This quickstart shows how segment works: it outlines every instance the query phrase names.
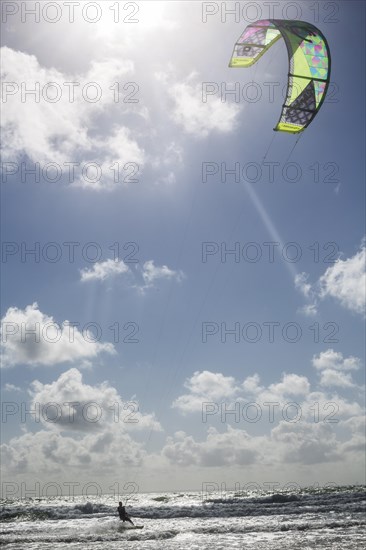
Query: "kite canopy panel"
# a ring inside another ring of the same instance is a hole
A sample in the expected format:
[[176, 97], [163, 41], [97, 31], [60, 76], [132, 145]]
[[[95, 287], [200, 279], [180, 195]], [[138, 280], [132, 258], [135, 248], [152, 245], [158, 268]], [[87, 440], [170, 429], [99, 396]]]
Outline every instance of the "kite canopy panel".
[[289, 68], [287, 93], [285, 103], [283, 104], [281, 116], [274, 130], [292, 133], [298, 133], [304, 130], [314, 118], [319, 110], [325, 98], [330, 79], [330, 53], [328, 44], [323, 34], [314, 26], [306, 22], [295, 20], [260, 20], [248, 26], [235, 45], [229, 67], [244, 68], [251, 66], [281, 37], [285, 40], [289, 57]]

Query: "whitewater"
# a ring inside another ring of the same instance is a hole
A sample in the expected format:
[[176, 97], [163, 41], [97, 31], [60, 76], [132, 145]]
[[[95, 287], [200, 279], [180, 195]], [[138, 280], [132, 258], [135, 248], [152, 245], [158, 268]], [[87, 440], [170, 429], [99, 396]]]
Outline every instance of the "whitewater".
[[127, 502], [127, 510], [136, 525], [144, 525], [142, 530], [134, 530], [119, 520], [117, 510], [118, 498], [111, 495], [91, 497], [57, 497], [3, 500], [1, 504], [1, 545], [10, 550], [54, 550], [95, 549], [112, 550], [121, 549], [142, 550], [233, 549], [272, 550], [301, 549], [341, 550], [366, 548], [365, 513], [366, 489], [363, 485], [322, 489], [300, 489], [296, 491], [273, 492], [269, 491], [239, 493], [228, 491], [204, 495], [200, 492], [134, 494]]

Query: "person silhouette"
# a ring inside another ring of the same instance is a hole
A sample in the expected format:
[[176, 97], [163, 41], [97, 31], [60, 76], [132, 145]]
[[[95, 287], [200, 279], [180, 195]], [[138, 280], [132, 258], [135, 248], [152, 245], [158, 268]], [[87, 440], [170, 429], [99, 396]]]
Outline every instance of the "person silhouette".
[[134, 524], [131, 519], [126, 512], [125, 508], [122, 503], [121, 500], [117, 509], [119, 514], [120, 520], [124, 521], [123, 522], [127, 521], [134, 525]]

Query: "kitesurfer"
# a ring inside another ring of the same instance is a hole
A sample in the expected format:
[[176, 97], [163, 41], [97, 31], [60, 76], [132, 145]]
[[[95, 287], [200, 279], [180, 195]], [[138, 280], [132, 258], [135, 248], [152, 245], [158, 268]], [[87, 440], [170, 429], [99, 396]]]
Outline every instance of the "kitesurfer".
[[121, 500], [117, 509], [119, 514], [120, 520], [124, 521], [123, 522], [127, 521], [134, 525], [134, 524], [126, 512], [125, 508], [122, 503]]

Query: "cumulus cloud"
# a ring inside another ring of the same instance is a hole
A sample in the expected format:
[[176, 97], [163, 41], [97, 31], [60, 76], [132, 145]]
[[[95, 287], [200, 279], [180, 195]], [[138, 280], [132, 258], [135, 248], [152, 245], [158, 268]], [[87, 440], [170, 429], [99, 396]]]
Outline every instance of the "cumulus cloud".
[[329, 296], [335, 299], [348, 309], [357, 313], [364, 314], [365, 310], [366, 276], [365, 270], [366, 260], [366, 249], [364, 241], [359, 251], [352, 257], [345, 260], [338, 259], [334, 265], [328, 268], [323, 276], [319, 279], [320, 291], [320, 296], [323, 298]]
[[[259, 386], [259, 378], [252, 382], [249, 377], [250, 384], [248, 386], [248, 377], [242, 385], [244, 392], [238, 397], [239, 401], [244, 402], [254, 401], [267, 418], [269, 414], [269, 407], [272, 408], [274, 417], [281, 417], [280, 410], [284, 408], [289, 402], [302, 403], [306, 400], [310, 392], [310, 383], [307, 377], [291, 373], [283, 373], [279, 382], [272, 383], [267, 386]], [[286, 412], [286, 416], [296, 416], [297, 412], [295, 408], [291, 408]]]
[[310, 393], [301, 405], [303, 417], [309, 421], [312, 421], [316, 423], [323, 422], [335, 425], [347, 418], [350, 418], [361, 415], [364, 409], [362, 405], [355, 401], [348, 400], [332, 390], [332, 392], [320, 391], [314, 391]]
[[265, 387], [259, 385], [260, 381], [258, 374], [247, 377], [241, 385], [234, 377], [229, 376], [225, 376], [221, 373], [214, 373], [206, 370], [201, 372], [196, 371], [190, 379], [186, 380], [184, 385], [190, 392], [180, 396], [173, 402], [172, 406], [184, 413], [202, 411], [203, 404], [209, 402], [219, 403], [225, 400], [230, 403], [234, 397], [240, 402], [253, 400], [253, 396], [262, 403], [267, 401], [282, 403], [290, 399], [304, 397], [310, 392], [310, 383], [306, 377], [293, 374], [288, 374], [284, 373], [280, 382]]
[[312, 302], [308, 305], [303, 307], [300, 311], [308, 315], [312, 315], [316, 313], [317, 307], [317, 298], [323, 299], [326, 297], [331, 297], [339, 301], [341, 305], [354, 312], [364, 314], [365, 310], [366, 276], [365, 270], [366, 260], [366, 254], [365, 241], [363, 241], [360, 250], [352, 257], [345, 260], [339, 259], [330, 267], [326, 271], [320, 278], [316, 284], [312, 285], [308, 282], [309, 275], [305, 273], [298, 274], [295, 279], [295, 286], [305, 297]]
[[329, 349], [324, 352], [322, 352], [318, 355], [313, 355], [312, 363], [315, 368], [319, 370], [327, 369], [344, 370], [358, 370], [361, 366], [361, 361], [358, 357], [351, 356], [344, 358], [342, 352], [337, 352], [332, 349]]
[[366, 425], [366, 419], [365, 415], [358, 415], [360, 416], [355, 416], [352, 418], [348, 419], [343, 423], [344, 425], [349, 427], [353, 433], [364, 433]]
[[169, 82], [169, 76], [164, 73], [157, 73], [156, 78], [161, 81], [166, 83], [168, 89], [168, 93], [173, 103], [172, 118], [177, 124], [183, 127], [184, 131], [199, 138], [204, 138], [213, 132], [227, 133], [232, 131], [236, 128], [238, 114], [241, 110], [240, 106], [234, 103], [230, 103], [222, 102], [220, 96], [209, 96], [206, 102], [203, 101], [202, 82], [198, 82], [198, 74], [192, 73], [184, 80], [173, 83]]
[[339, 461], [342, 456], [342, 443], [337, 439], [333, 424], [313, 423], [303, 421], [291, 423], [291, 422], [280, 421], [271, 431], [268, 435], [249, 435], [246, 430], [232, 427], [227, 425], [225, 431], [221, 433], [214, 428], [209, 428], [205, 439], [199, 441], [183, 432], [178, 432], [172, 437], [168, 438], [162, 452], [163, 456], [168, 459], [170, 463], [185, 467], [191, 466], [208, 467], [267, 465], [269, 460], [271, 466], [296, 463], [306, 465], [311, 465]]
[[202, 372], [196, 371], [191, 378], [187, 379], [184, 385], [190, 392], [179, 397], [174, 401], [172, 406], [184, 413], [190, 412], [201, 411], [204, 403], [221, 400], [227, 398], [232, 398], [238, 392], [238, 388], [233, 377], [225, 376], [220, 373], [214, 373], [206, 370]]
[[[230, 413], [221, 429], [209, 428], [202, 439], [181, 431], [168, 438], [159, 452], [148, 455], [143, 445], [133, 440], [132, 435], [139, 429], [162, 430], [153, 414], [133, 414], [140, 422], [130, 424], [123, 422], [126, 402], [107, 381], [94, 386], [84, 383], [80, 372], [74, 367], [60, 375], [58, 379], [48, 385], [34, 380], [30, 392], [32, 400], [29, 407], [37, 411], [37, 403], [43, 412], [43, 429], [36, 433], [27, 432], [1, 446], [6, 473], [42, 472], [52, 475], [63, 473], [82, 475], [84, 468], [113, 473], [122, 466], [143, 466], [146, 470], [152, 462], [159, 467], [170, 465], [182, 467], [210, 468], [214, 467], [261, 466], [281, 467], [285, 464], [299, 464], [308, 466], [332, 463], [351, 458], [361, 464], [363, 453], [363, 410], [359, 404], [349, 402], [334, 393], [331, 397], [323, 392], [310, 392], [306, 378], [293, 374], [283, 374], [281, 381], [262, 387], [258, 374], [248, 376], [240, 387], [233, 377], [207, 371], [196, 372], [185, 384], [192, 397], [205, 395], [210, 399], [216, 398], [237, 399], [236, 403], [242, 405], [241, 392], [245, 389], [250, 400], [262, 405], [268, 395], [292, 401], [298, 399], [298, 415], [293, 419], [287, 410], [285, 417], [282, 409], [279, 418], [269, 418], [268, 409], [262, 406], [262, 413], [257, 421], [263, 423], [270, 430], [263, 436], [261, 428], [255, 436], [242, 427], [253, 426], [253, 421], [241, 415], [234, 428], [229, 424], [234, 417]], [[338, 425], [351, 436], [346, 439], [337, 436]], [[62, 417], [54, 418], [55, 402], [59, 404]], [[114, 422], [116, 411], [119, 411], [121, 422]]]
[[360, 250], [352, 257], [345, 260], [339, 259], [330, 267], [326, 271], [315, 284], [309, 283], [309, 274], [303, 272], [295, 276], [295, 288], [310, 302], [297, 310], [301, 313], [308, 316], [313, 316], [317, 314], [319, 300], [329, 297], [333, 298], [339, 302], [342, 306], [356, 313], [365, 314], [366, 280], [366, 275], [365, 271], [366, 261], [366, 255], [365, 240], [363, 240]]
[[[65, 74], [54, 68], [47, 68], [40, 65], [36, 57], [4, 46], [1, 50], [2, 60], [2, 79], [8, 83], [5, 91], [7, 108], [4, 110], [1, 124], [3, 137], [3, 158], [12, 160], [26, 154], [31, 161], [43, 163], [52, 162], [60, 166], [63, 174], [70, 176], [70, 172], [65, 163], [75, 162], [83, 165], [91, 158], [99, 165], [102, 175], [97, 177], [85, 175], [80, 169], [74, 167], [70, 183], [92, 189], [117, 188], [114, 182], [115, 172], [110, 169], [111, 164], [118, 162], [121, 167], [128, 163], [136, 163], [140, 168], [145, 160], [145, 153], [127, 125], [123, 125], [123, 116], [128, 111], [126, 103], [119, 111], [121, 117], [114, 125], [103, 128], [99, 123], [100, 133], [95, 132], [94, 120], [115, 105], [115, 96], [109, 86], [132, 74], [134, 70], [132, 61], [115, 58], [93, 62], [85, 74]], [[38, 90], [39, 99], [30, 93], [25, 96], [26, 101], [20, 101], [25, 90]]]
[[73, 476], [79, 478], [92, 468], [94, 472], [100, 472], [114, 474], [122, 468], [141, 465], [145, 454], [142, 445], [133, 440], [130, 435], [122, 431], [108, 431], [104, 433], [91, 433], [78, 438], [63, 435], [54, 431], [42, 430], [35, 433], [28, 432], [12, 439], [6, 444], [1, 445], [2, 465], [8, 475], [17, 474], [34, 473], [38, 476], [40, 471], [45, 475], [57, 475], [64, 474], [66, 480]]
[[31, 402], [26, 408], [33, 411], [32, 417], [42, 429], [34, 433], [29, 431], [1, 446], [2, 462], [7, 474], [37, 473], [50, 474], [65, 474], [68, 480], [72, 475], [80, 477], [86, 469], [114, 475], [123, 468], [131, 466], [141, 466], [146, 455], [142, 444], [132, 439], [132, 433], [143, 430], [162, 431], [161, 426], [153, 414], [143, 414], [138, 409], [138, 403], [123, 400], [115, 388], [106, 382], [92, 386], [83, 382], [82, 375], [77, 369], [71, 368], [48, 385], [35, 380], [30, 387]]
[[283, 374], [281, 382], [274, 384], [269, 385], [268, 390], [275, 395], [280, 397], [287, 396], [303, 396], [308, 394], [310, 389], [310, 383], [306, 377], [294, 374]]
[[325, 386], [337, 386], [346, 388], [347, 387], [353, 387], [354, 385], [351, 374], [348, 374], [331, 369], [326, 369], [321, 372], [320, 385]]
[[2, 367], [9, 367], [19, 364], [34, 366], [39, 365], [50, 366], [66, 362], [80, 362], [88, 365], [89, 360], [94, 359], [103, 352], [111, 354], [115, 354], [115, 347], [110, 343], [95, 342], [95, 336], [87, 332], [81, 333], [76, 326], [72, 326], [67, 320], [60, 325], [55, 322], [54, 318], [40, 311], [36, 302], [22, 310], [16, 307], [10, 307], [7, 311], [1, 322], [3, 360]]
[[133, 137], [132, 131], [125, 127], [113, 127], [110, 134], [102, 139], [93, 138], [94, 162], [86, 164], [81, 176], [75, 179], [73, 186], [96, 190], [112, 190], [123, 185], [135, 184], [139, 181], [138, 177], [146, 160], [144, 151]]
[[309, 465], [341, 460], [341, 456], [339, 450], [340, 445], [333, 428], [330, 424], [320, 423], [305, 423], [307, 422], [292, 423], [281, 421], [272, 431], [271, 436], [274, 442], [278, 444], [279, 455], [284, 462], [289, 463], [295, 462]]
[[91, 269], [85, 268], [81, 270], [80, 269], [81, 279], [82, 282], [93, 280], [101, 280], [103, 281], [117, 275], [123, 274], [129, 272], [129, 267], [122, 261], [109, 259], [103, 262], [96, 262]]
[[234, 429], [228, 426], [226, 432], [220, 433], [214, 428], [209, 428], [206, 440], [198, 442], [191, 436], [186, 435], [184, 432], [177, 432], [173, 438], [168, 438], [167, 442], [161, 453], [172, 463], [182, 466], [196, 465], [210, 467], [240, 465], [247, 465], [255, 463], [258, 459], [259, 453], [255, 446], [255, 443], [244, 430]]
[[362, 391], [362, 388], [354, 384], [350, 375], [339, 370], [328, 368], [330, 358], [349, 369], [359, 367], [357, 358], [343, 358], [342, 354], [335, 354], [332, 349], [312, 359], [317, 365], [324, 355], [324, 367], [320, 372], [318, 384], [323, 387], [325, 391], [313, 391], [307, 377], [293, 373], [283, 373], [280, 381], [265, 385], [261, 385], [259, 374], [249, 375], [241, 384], [233, 377], [208, 371], [196, 372], [184, 384], [188, 391], [174, 400], [172, 406], [184, 414], [202, 413], [204, 422], [216, 422], [237, 423], [243, 420], [248, 422], [277, 423], [283, 419], [289, 422], [301, 420], [307, 421], [337, 423], [340, 419], [362, 414], [362, 406], [357, 402], [346, 399], [334, 392], [333, 388], [345, 389], [350, 388]]
[[358, 357], [351, 356], [344, 358], [342, 352], [337, 352], [332, 349], [328, 349], [318, 355], [314, 355], [312, 361], [313, 366], [320, 372], [320, 386], [336, 386], [345, 388], [348, 387], [357, 387], [353, 382], [352, 375], [343, 371], [358, 370], [361, 366], [361, 361]]
[[252, 394], [257, 394], [261, 392], [264, 388], [262, 388], [264, 387], [259, 385], [260, 381], [260, 378], [258, 374], [253, 374], [255, 375], [248, 376], [244, 381], [242, 385], [243, 388], [245, 393]]
[[105, 382], [99, 385], [93, 386], [83, 383], [81, 372], [75, 368], [71, 368], [50, 384], [43, 384], [37, 380], [33, 382], [30, 391], [33, 409], [40, 408], [40, 418], [44, 425], [50, 429], [54, 428], [59, 430], [88, 432], [103, 431], [112, 424], [119, 425], [119, 429], [130, 430], [152, 429], [160, 431], [161, 427], [152, 415], [142, 415], [138, 409], [138, 402], [123, 402], [116, 389]]

